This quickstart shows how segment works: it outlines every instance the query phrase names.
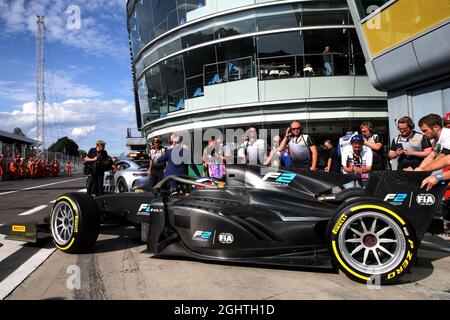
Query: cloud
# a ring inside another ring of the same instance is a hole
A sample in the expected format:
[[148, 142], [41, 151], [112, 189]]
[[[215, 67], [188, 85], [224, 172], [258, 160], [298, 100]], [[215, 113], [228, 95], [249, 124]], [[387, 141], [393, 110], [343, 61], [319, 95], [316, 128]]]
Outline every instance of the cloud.
[[[98, 99], [70, 99], [60, 103], [46, 104], [45, 109], [46, 115], [46, 145], [47, 147], [61, 137], [67, 136], [75, 140], [79, 145], [81, 149], [87, 149], [99, 139], [104, 139], [108, 144], [109, 151], [117, 154], [126, 150], [125, 141], [126, 129], [136, 127], [135, 116], [133, 103], [122, 99], [102, 100]], [[36, 129], [35, 108], [35, 102], [27, 102], [8, 112], [0, 112], [0, 119], [2, 119], [2, 130], [11, 131], [16, 127], [20, 127], [28, 137], [34, 138]]]
[[[35, 0], [31, 1], [18, 0], [0, 1], [0, 26], [4, 35], [15, 35], [19, 33], [27, 33], [33, 37], [36, 31], [36, 15], [45, 15], [46, 34], [49, 42], [58, 42], [71, 47], [79, 49], [89, 54], [101, 57], [105, 55], [118, 59], [127, 58], [129, 54], [125, 11], [126, 1], [118, 0], [99, 0], [95, 1], [81, 0]], [[71, 22], [78, 22], [77, 15], [66, 10], [71, 6], [78, 6], [80, 10], [80, 28], [67, 27], [74, 26]]]
[[71, 134], [74, 137], [81, 137], [86, 136], [90, 133], [94, 131], [95, 131], [96, 127], [94, 124], [93, 126], [81, 127], [76, 127], [72, 129]]
[[[98, 90], [87, 85], [78, 83], [74, 78], [80, 71], [75, 70], [68, 72], [58, 70], [58, 71], [46, 73], [46, 93], [49, 100], [55, 98], [55, 94], [59, 98], [92, 98], [99, 97], [103, 94]], [[15, 101], [24, 102], [35, 99], [36, 95], [36, 84], [31, 79], [27, 81], [18, 81], [0, 80], [0, 97]]]

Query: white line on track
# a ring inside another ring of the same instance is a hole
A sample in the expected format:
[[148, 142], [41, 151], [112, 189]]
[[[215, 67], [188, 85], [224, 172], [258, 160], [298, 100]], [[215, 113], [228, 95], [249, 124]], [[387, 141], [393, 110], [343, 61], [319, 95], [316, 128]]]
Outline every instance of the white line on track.
[[77, 192], [84, 193], [88, 192], [87, 191], [86, 187], [85, 189], [78, 190]]
[[11, 191], [0, 193], [0, 196], [14, 193], [22, 191], [24, 191], [36, 189], [43, 187], [59, 184], [71, 182], [80, 180], [85, 179], [84, 177], [82, 178], [80, 178], [68, 180], [52, 183], [38, 186], [31, 187], [23, 189]]
[[49, 204], [53, 204], [57, 201], [55, 200], [53, 200], [49, 202]]
[[41, 205], [39, 206], [27, 211], [20, 214], [18, 215], [21, 216], [25, 216], [30, 215], [43, 209], [47, 207], [47, 205]]
[[0, 262], [2, 261], [6, 258], [20, 249], [25, 242], [13, 240], [5, 240], [6, 236], [4, 235], [0, 235], [0, 242], [2, 245], [0, 251]]
[[15, 289], [33, 272], [55, 251], [55, 248], [45, 248], [40, 250], [29, 259], [12, 273], [5, 279], [0, 283], [0, 300], [2, 300], [6, 297]]

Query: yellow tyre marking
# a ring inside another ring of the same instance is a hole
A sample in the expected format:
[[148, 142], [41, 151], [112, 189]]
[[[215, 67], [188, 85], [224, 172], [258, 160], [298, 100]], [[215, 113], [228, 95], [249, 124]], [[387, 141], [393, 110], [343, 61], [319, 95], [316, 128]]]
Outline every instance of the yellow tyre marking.
[[334, 240], [333, 239], [332, 244], [333, 250], [336, 257], [341, 265], [349, 272], [355, 276], [366, 281], [370, 280], [369, 279], [369, 277], [363, 276], [355, 272], [348, 267], [343, 261], [339, 255], [336, 246], [336, 241]]
[[[71, 205], [76, 214], [77, 212], [77, 208], [73, 200], [66, 196], [62, 196], [58, 198], [57, 201], [63, 200], [67, 200]], [[72, 239], [69, 244], [65, 247], [61, 247], [55, 244], [57, 248], [63, 251], [64, 251], [70, 248], [73, 244], [75, 240], [75, 239], [73, 236]], [[74, 231], [75, 229], [77, 233], [78, 231], [78, 215], [76, 215], [75, 218], [75, 222]]]
[[73, 200], [66, 196], [62, 196], [58, 198], [57, 201], [63, 200], [64, 199], [68, 201], [72, 206], [72, 207], [75, 211], [77, 214], [77, 207], [75, 203], [74, 204]]
[[68, 245], [65, 247], [61, 247], [55, 244], [57, 248], [63, 251], [64, 251], [70, 248], [73, 244], [75, 240], [75, 238], [72, 238], [72, 239], [69, 244], [70, 245]]
[[385, 212], [391, 215], [397, 219], [402, 225], [405, 225], [406, 223], [402, 218], [392, 211], [386, 208], [376, 205], [362, 205], [360, 206], [354, 207], [350, 209], [352, 212], [357, 211], [363, 209], [377, 209]]

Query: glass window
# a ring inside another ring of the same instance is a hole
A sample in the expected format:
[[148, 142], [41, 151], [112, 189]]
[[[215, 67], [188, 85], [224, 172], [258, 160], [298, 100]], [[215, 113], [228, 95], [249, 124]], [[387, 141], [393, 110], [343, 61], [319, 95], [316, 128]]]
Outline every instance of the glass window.
[[179, 110], [184, 108], [184, 74], [182, 57], [180, 56], [173, 58], [165, 61], [160, 64], [161, 73], [162, 85], [164, 100], [168, 102], [168, 112]]
[[[157, 36], [164, 32], [168, 30], [167, 27], [167, 22], [169, 19], [168, 17], [171, 12], [176, 10], [176, 0], [151, 0], [153, 12], [152, 10], [155, 23], [155, 27], [159, 27], [155, 31], [155, 35]], [[165, 27], [165, 31], [162, 31], [164, 25]], [[147, 0], [146, 2], [151, 2]]]
[[259, 31], [272, 30], [286, 28], [295, 28], [301, 26], [301, 4], [293, 4], [291, 5], [287, 5], [272, 7], [262, 8], [257, 10], [256, 15], [256, 21]]
[[151, 121], [149, 104], [148, 89], [146, 81], [145, 76], [138, 82], [138, 91], [139, 103], [141, 111], [142, 122], [143, 124], [147, 123]]
[[185, 30], [186, 31], [181, 33], [181, 37], [182, 47], [185, 48], [191, 47], [195, 45], [214, 40], [214, 28], [211, 24], [211, 22], [205, 22], [207, 23], [202, 23], [198, 25], [194, 28], [189, 28]]
[[133, 53], [135, 56], [141, 47], [141, 40], [139, 34], [137, 18], [137, 15], [136, 10], [129, 19], [129, 36], [131, 40], [131, 42]]
[[302, 15], [303, 15], [303, 26], [310, 26], [331, 25], [349, 25], [349, 18], [350, 14], [348, 9], [312, 9], [310, 10], [305, 10]]
[[287, 33], [281, 33], [259, 36], [257, 38], [258, 58], [270, 57], [280, 56], [295, 55], [300, 55], [304, 53], [303, 42], [303, 35], [299, 32], [291, 32]]
[[164, 99], [161, 81], [161, 77], [160, 66], [158, 65], [146, 71], [145, 76], [147, 82], [149, 102], [150, 114], [151, 121], [157, 119], [167, 114], [167, 105]]
[[306, 30], [303, 32], [305, 41], [305, 65], [308, 64], [312, 67], [316, 75], [333, 76], [340, 75], [350, 75], [349, 34], [348, 29], [324, 29], [322, 30]]
[[391, 1], [392, 0], [355, 0], [358, 10], [361, 19], [369, 15], [373, 12], [377, 10], [378, 8]]
[[153, 40], [154, 36], [153, 30], [154, 28], [154, 20], [152, 14], [152, 6], [151, 1], [141, 1], [137, 1], [135, 9], [137, 14], [137, 19], [139, 27], [139, 33], [141, 40], [141, 48], [150, 41]]
[[215, 23], [216, 27], [214, 28], [215, 32], [215, 39], [219, 39], [232, 36], [254, 32], [256, 31], [256, 25], [255, 14], [253, 10], [251, 11], [243, 12], [231, 15], [228, 17], [223, 17], [215, 19]]

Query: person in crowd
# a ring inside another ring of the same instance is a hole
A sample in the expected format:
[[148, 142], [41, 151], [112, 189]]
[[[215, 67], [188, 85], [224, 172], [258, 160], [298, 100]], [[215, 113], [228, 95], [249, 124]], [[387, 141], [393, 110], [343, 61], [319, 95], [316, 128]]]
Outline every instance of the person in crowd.
[[392, 140], [391, 147], [388, 156], [391, 159], [398, 159], [398, 166], [397, 170], [402, 170], [409, 167], [413, 169], [417, 168], [421, 163], [432, 151], [431, 144], [424, 135], [414, 130], [414, 122], [410, 117], [404, 116], [397, 121], [397, 127], [400, 133], [397, 137]]
[[290, 154], [289, 145], [286, 145], [286, 148], [282, 151], [280, 153], [280, 161], [281, 167], [286, 168], [292, 168], [292, 159]]
[[308, 64], [310, 63], [306, 64], [303, 70], [304, 76], [307, 77], [311, 77], [315, 76], [315, 74], [314, 70], [310, 64]]
[[[184, 160], [184, 152], [186, 152], [187, 148], [181, 144], [182, 140], [179, 136], [173, 134], [172, 147], [168, 149], [164, 155], [157, 159], [157, 163], [166, 163], [166, 169], [164, 173], [163, 178], [173, 175], [188, 175], [189, 165], [196, 175], [200, 177], [201, 175], [196, 165], [191, 163], [187, 164]], [[176, 181], [170, 179], [167, 184], [168, 189], [170, 194], [175, 194], [179, 192]]]
[[443, 117], [443, 127], [448, 128], [450, 128], [450, 112], [448, 113], [446, 113]]
[[342, 129], [344, 130], [342, 131], [345, 132], [344, 136], [343, 136], [339, 138], [337, 151], [338, 153], [338, 157], [341, 158], [343, 150], [349, 145], [352, 137], [359, 134], [358, 131], [355, 131], [350, 127]]
[[430, 114], [425, 116], [419, 120], [419, 125], [424, 136], [426, 138], [429, 140], [434, 140], [434, 148], [422, 162], [419, 166], [414, 169], [416, 171], [422, 171], [427, 170], [427, 168], [436, 158], [444, 156], [450, 154], [450, 128], [444, 128], [442, 119], [439, 115], [435, 114]]
[[268, 150], [266, 142], [262, 139], [258, 139], [256, 126], [251, 126], [247, 131], [244, 137], [244, 141], [243, 145], [245, 161], [246, 164], [264, 164], [267, 156], [267, 150]]
[[102, 140], [98, 140], [95, 148], [91, 148], [84, 159], [84, 161], [90, 163], [91, 167], [91, 184], [88, 188], [88, 193], [93, 194], [96, 196], [102, 195], [103, 193], [104, 172], [108, 170], [109, 159], [107, 151], [105, 149], [106, 143]]
[[324, 145], [327, 151], [327, 162], [326, 166], [324, 170], [326, 172], [341, 172], [341, 164], [340, 159], [338, 155], [337, 149], [336, 149], [331, 141], [332, 140], [324, 140]]
[[333, 74], [333, 62], [332, 51], [330, 46], [326, 46], [323, 53], [323, 60], [324, 64], [325, 76], [332, 76]]
[[284, 151], [287, 145], [289, 146], [289, 150], [292, 163], [292, 167], [303, 169], [308, 169], [314, 172], [317, 168], [318, 154], [317, 148], [312, 138], [307, 134], [302, 133], [301, 123], [295, 120], [286, 130], [286, 134], [282, 141], [280, 145], [280, 151]]
[[52, 159], [51, 166], [51, 176], [53, 177], [57, 177], [59, 174], [59, 164], [58, 160], [54, 159], [53, 161]]
[[385, 168], [383, 152], [383, 141], [381, 136], [374, 132], [372, 123], [368, 121], [364, 121], [360, 127], [362, 136], [364, 137], [364, 145], [371, 149], [373, 153], [373, 163], [372, 170], [384, 170]]
[[66, 164], [65, 169], [67, 176], [72, 177], [72, 168], [70, 160], [68, 160]]
[[368, 147], [364, 145], [364, 137], [361, 135], [357, 135], [351, 138], [351, 144], [344, 149], [341, 162], [344, 174], [350, 174], [354, 175], [361, 184], [364, 187], [368, 179], [368, 174], [372, 171], [373, 159], [373, 154], [372, 150]]
[[217, 142], [215, 136], [213, 136], [208, 140], [208, 145], [204, 148], [203, 155], [202, 160], [203, 158], [203, 176], [208, 176], [212, 178], [221, 179], [225, 176], [226, 172], [225, 163], [225, 157], [223, 153], [222, 154], [223, 149]]
[[281, 139], [279, 135], [275, 135], [273, 138], [272, 143], [272, 148], [270, 152], [268, 157], [264, 163], [265, 166], [268, 166], [278, 168], [281, 166], [280, 159], [281, 153], [279, 149], [280, 145], [280, 139]]
[[154, 137], [152, 141], [152, 147], [150, 151], [150, 161], [148, 171], [148, 175], [150, 178], [150, 186], [151, 190], [157, 183], [162, 180], [164, 173], [165, 163], [158, 163], [158, 159], [165, 155], [167, 151], [165, 147], [162, 146], [162, 141], [160, 137]]

